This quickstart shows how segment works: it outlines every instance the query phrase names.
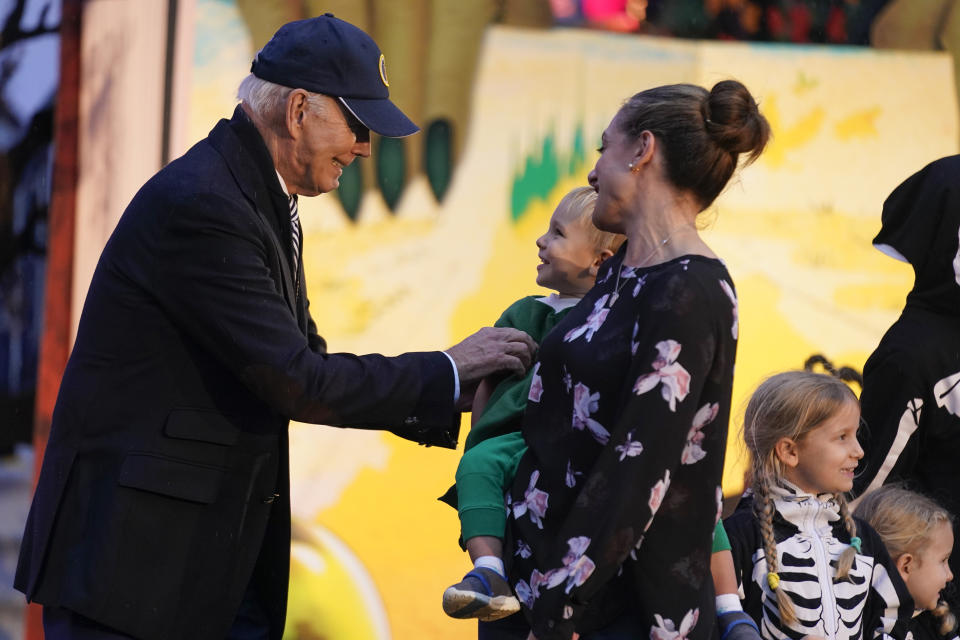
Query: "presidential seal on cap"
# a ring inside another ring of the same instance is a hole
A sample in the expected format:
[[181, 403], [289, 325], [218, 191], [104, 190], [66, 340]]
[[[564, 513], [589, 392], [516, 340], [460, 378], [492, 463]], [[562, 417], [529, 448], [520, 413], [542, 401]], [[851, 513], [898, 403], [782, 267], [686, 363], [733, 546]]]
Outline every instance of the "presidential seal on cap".
[[420, 130], [403, 112], [390, 101], [385, 59], [378, 46], [370, 36], [360, 29], [328, 13], [317, 17], [288, 23], [282, 26], [254, 58], [250, 71], [260, 79], [291, 88], [299, 88], [337, 98], [360, 122], [373, 131], [385, 137], [405, 137]]

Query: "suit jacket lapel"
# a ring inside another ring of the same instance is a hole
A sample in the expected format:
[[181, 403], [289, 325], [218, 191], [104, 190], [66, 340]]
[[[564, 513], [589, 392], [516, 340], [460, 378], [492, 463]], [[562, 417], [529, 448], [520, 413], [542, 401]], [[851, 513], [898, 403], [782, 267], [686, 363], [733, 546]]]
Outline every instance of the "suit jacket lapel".
[[291, 253], [289, 209], [286, 196], [280, 187], [272, 159], [259, 133], [249, 118], [238, 104], [231, 121], [221, 120], [210, 133], [208, 140], [223, 158], [241, 190], [254, 206], [267, 230], [266, 234], [280, 257], [279, 262], [281, 272], [282, 292], [291, 311], [302, 326], [294, 277]]

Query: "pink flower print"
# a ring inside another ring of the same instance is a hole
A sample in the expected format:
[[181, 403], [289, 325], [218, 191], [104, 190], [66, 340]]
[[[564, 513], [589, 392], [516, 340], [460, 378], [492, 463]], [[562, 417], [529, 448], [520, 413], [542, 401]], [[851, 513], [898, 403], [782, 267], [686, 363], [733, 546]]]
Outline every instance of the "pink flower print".
[[683, 259], [685, 260], [681, 260], [679, 264], [680, 264], [685, 272], [686, 270], [687, 272], [690, 261], [689, 259]]
[[568, 539], [568, 550], [563, 559], [563, 565], [569, 565], [584, 553], [589, 546], [591, 539], [586, 536], [578, 536], [573, 538]]
[[[536, 569], [533, 569], [529, 583], [521, 579], [514, 586], [514, 590], [519, 600], [528, 608], [533, 608], [535, 602], [540, 596], [540, 587], [545, 586], [551, 588], [562, 582], [561, 578], [558, 582], [556, 575], [558, 570], [552, 570], [545, 574]], [[549, 584], [554, 580], [556, 584]]]
[[596, 567], [595, 563], [588, 556], [584, 555], [577, 558], [568, 568], [568, 572], [565, 589], [565, 593], [569, 593], [573, 588], [581, 586], [592, 574]]
[[572, 382], [572, 377], [564, 364], [562, 370], [562, 381], [566, 390], [568, 393], [571, 391], [573, 383]]
[[651, 517], [657, 512], [670, 485], [670, 471], [666, 470], [664, 478], [658, 481], [651, 490], [648, 505], [651, 511]]
[[596, 392], [592, 394], [587, 386], [578, 382], [574, 388], [574, 394], [572, 428], [579, 430], [587, 429], [600, 444], [606, 444], [610, 434], [600, 423], [589, 416], [598, 410], [598, 406], [600, 394]]
[[731, 329], [732, 335], [735, 340], [738, 339], [738, 301], [731, 285], [724, 280], [719, 281], [720, 286], [732, 303], [732, 325]]
[[527, 582], [521, 579], [514, 586], [514, 590], [518, 598], [528, 609], [533, 608], [535, 600], [532, 590]]
[[620, 461], [624, 461], [626, 457], [636, 457], [643, 451], [643, 447], [640, 441], [636, 441], [632, 440], [635, 430], [631, 430], [627, 435], [626, 442], [615, 447], [616, 452], [620, 454]]
[[638, 396], [662, 384], [661, 395], [668, 404], [671, 411], [676, 411], [676, 402], [681, 401], [688, 395], [690, 387], [690, 375], [683, 366], [676, 362], [682, 347], [679, 343], [671, 339], [656, 343], [655, 347], [659, 354], [652, 364], [654, 371], [639, 377], [634, 386], [633, 390]]
[[676, 628], [674, 622], [670, 619], [665, 619], [659, 614], [655, 614], [656, 626], [652, 627], [650, 631], [650, 640], [685, 640], [696, 625], [699, 617], [699, 609], [694, 609], [688, 611], [682, 620], [679, 629]]
[[528, 400], [532, 402], [539, 402], [543, 392], [542, 379], [538, 372], [540, 366], [540, 362], [537, 362], [534, 366], [531, 384], [528, 396]]
[[547, 588], [552, 588], [560, 584], [566, 583], [564, 590], [567, 594], [575, 587], [582, 585], [592, 574], [596, 567], [595, 563], [584, 554], [590, 543], [590, 538], [585, 535], [568, 539], [568, 550], [563, 559], [563, 567], [549, 571], [544, 577]]
[[562, 617], [566, 620], [572, 618], [573, 614], [573, 609], [571, 605], [565, 605], [563, 611]]
[[551, 585], [550, 582], [555, 571], [555, 570], [548, 571], [547, 574], [543, 574], [538, 569], [534, 569], [531, 575], [530, 586], [534, 600], [540, 596], [540, 587], [543, 586], [550, 588], [556, 585]]
[[522, 540], [518, 540], [517, 545], [517, 550], [514, 555], [519, 555], [521, 558], [526, 559], [532, 557], [532, 550], [530, 546]]
[[639, 321], [634, 324], [631, 340], [631, 354], [635, 355], [640, 342], [636, 338], [639, 331]]
[[638, 278], [632, 292], [632, 297], [636, 298], [642, 288], [645, 284], [647, 276], [645, 275]]
[[543, 529], [543, 524], [541, 519], [545, 516], [548, 504], [549, 495], [545, 492], [535, 488], [537, 482], [540, 474], [539, 470], [534, 470], [531, 475], [527, 490], [525, 492], [523, 500], [515, 502], [512, 506], [514, 518], [522, 517], [525, 513], [529, 513], [531, 520], [541, 529]]
[[704, 436], [702, 429], [716, 417], [719, 407], [718, 403], [708, 403], [697, 411], [694, 417], [692, 427], [688, 433], [687, 440], [681, 456], [681, 464], [693, 464], [701, 460], [706, 456], [706, 452], [702, 447]]
[[572, 488], [576, 485], [577, 477], [582, 476], [584, 472], [577, 471], [573, 471], [571, 463], [568, 459], [568, 463], [565, 476], [565, 483], [567, 487]]
[[590, 342], [593, 336], [603, 323], [608, 315], [609, 309], [605, 307], [610, 294], [604, 294], [595, 303], [594, 308], [583, 325], [574, 328], [567, 332], [564, 337], [564, 342], [570, 342], [583, 335], [586, 341]]

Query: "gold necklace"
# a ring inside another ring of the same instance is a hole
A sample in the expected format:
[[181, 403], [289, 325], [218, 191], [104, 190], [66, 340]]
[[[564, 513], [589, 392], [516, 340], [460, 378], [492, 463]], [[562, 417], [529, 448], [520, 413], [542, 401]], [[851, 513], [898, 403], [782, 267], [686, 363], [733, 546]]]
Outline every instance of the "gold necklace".
[[[683, 225], [673, 230], [637, 265], [630, 268], [635, 269], [645, 266], [647, 262], [657, 254], [663, 247], [667, 245], [671, 238], [682, 229], [690, 229], [695, 228], [691, 225]], [[606, 306], [609, 308], [618, 300], [622, 287], [626, 285], [627, 280], [624, 280], [623, 284], [620, 283], [622, 273], [624, 269], [622, 262], [618, 272], [613, 291]]]

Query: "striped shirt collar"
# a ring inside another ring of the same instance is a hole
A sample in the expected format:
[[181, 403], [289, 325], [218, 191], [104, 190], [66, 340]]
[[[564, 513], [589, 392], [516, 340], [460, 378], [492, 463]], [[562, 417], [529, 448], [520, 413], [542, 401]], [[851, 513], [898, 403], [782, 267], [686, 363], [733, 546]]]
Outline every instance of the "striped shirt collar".
[[281, 188], [288, 199], [292, 197], [287, 188], [285, 181], [279, 172], [275, 170]]

